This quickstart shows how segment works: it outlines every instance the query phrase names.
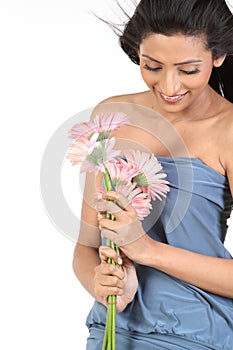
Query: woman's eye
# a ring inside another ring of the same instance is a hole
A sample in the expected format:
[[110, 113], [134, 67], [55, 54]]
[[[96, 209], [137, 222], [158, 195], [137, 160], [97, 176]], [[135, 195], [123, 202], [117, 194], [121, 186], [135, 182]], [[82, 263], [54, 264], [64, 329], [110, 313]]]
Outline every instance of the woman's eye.
[[[180, 70], [180, 72], [184, 74], [189, 75], [195, 74], [200, 72], [198, 68], [196, 68], [192, 70]], [[146, 64], [145, 63], [144, 67], [146, 70], [155, 72], [160, 70], [163, 68], [159, 67], [152, 67]]]
[[153, 71], [157, 71], [161, 69], [162, 68], [158, 67], [153, 68], [149, 66], [148, 66], [146, 63], [144, 67], [146, 70]]
[[185, 73], [183, 74], [190, 75], [195, 74], [200, 72], [199, 69], [195, 69], [193, 70], [188, 71], [184, 70], [180, 70], [180, 72]]

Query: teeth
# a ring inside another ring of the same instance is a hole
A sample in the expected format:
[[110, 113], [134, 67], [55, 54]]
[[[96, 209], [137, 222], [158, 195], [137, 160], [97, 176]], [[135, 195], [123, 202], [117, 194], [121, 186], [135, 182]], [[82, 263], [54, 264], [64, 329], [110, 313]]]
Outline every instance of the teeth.
[[165, 101], [170, 102], [177, 102], [181, 100], [185, 95], [186, 94], [181, 94], [174, 96], [168, 96], [162, 93], [160, 93], [161, 96]]
[[169, 97], [171, 96], [167, 96], [163, 94], [162, 95], [163, 97], [168, 100], [174, 100], [182, 98], [184, 95], [180, 95]]

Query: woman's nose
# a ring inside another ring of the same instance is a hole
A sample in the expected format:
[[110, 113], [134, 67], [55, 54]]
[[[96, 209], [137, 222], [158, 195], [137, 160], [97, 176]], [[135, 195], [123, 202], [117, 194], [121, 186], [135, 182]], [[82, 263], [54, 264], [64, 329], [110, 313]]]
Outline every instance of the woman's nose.
[[180, 81], [177, 72], [164, 72], [164, 73], [161, 78], [161, 80], [159, 86], [160, 92], [161, 92], [167, 96], [171, 97], [176, 95], [180, 93]]

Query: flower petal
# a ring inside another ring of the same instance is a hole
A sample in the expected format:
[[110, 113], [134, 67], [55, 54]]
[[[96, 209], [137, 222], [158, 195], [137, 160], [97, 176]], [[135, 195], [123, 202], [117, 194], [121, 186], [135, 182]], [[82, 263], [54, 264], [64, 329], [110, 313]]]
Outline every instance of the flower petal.
[[114, 112], [107, 114], [100, 114], [95, 116], [94, 122], [96, 129], [96, 130], [98, 133], [110, 131], [113, 132], [117, 130], [120, 127], [129, 123], [126, 117], [126, 114], [122, 113], [112, 113]]
[[69, 133], [70, 133], [69, 137], [73, 139], [85, 138], [91, 136], [95, 130], [95, 125], [93, 122], [89, 121], [90, 122], [82, 122], [74, 125], [70, 131]]
[[154, 155], [147, 152], [142, 152], [138, 150], [132, 150], [128, 150], [124, 152], [127, 162], [131, 164], [137, 165], [139, 169], [139, 174], [132, 179], [139, 185], [137, 186], [147, 187], [148, 196], [154, 200], [157, 198], [161, 200], [161, 196], [165, 197], [167, 192], [169, 192], [168, 181], [164, 180], [165, 175], [162, 171], [162, 166]]
[[67, 159], [69, 159], [73, 165], [80, 164], [84, 161], [88, 153], [89, 145], [89, 139], [85, 138], [81, 139], [77, 139], [69, 148], [69, 150], [67, 154]]

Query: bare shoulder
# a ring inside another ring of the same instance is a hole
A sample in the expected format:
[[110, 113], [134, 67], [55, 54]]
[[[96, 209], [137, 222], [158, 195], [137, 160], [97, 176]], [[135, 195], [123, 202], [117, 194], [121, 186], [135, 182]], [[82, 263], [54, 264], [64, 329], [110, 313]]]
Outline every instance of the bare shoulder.
[[123, 126], [115, 132], [115, 136], [117, 145], [121, 150], [132, 148], [140, 149], [146, 151], [146, 150], [155, 151], [152, 147], [155, 143], [151, 125], [156, 122], [154, 116], [155, 112], [151, 109], [150, 104], [151, 95], [149, 90], [137, 93], [120, 95], [107, 98], [99, 103], [94, 110], [93, 116], [101, 113], [105, 114], [110, 113], [124, 113], [127, 117], [129, 123]]
[[108, 103], [127, 103], [140, 104], [144, 106], [147, 102], [147, 98], [149, 91], [145, 91], [136, 93], [129, 94], [125, 94], [112, 96], [105, 99], [98, 104], [100, 105]]
[[94, 118], [96, 114], [101, 113], [123, 112], [127, 112], [126, 114], [132, 114], [128, 112], [132, 110], [136, 105], [140, 105], [146, 107], [149, 94], [149, 93], [150, 92], [147, 91], [143, 92], [128, 94], [117, 95], [109, 97], [99, 102], [94, 108], [92, 112], [92, 117], [90, 118]]

